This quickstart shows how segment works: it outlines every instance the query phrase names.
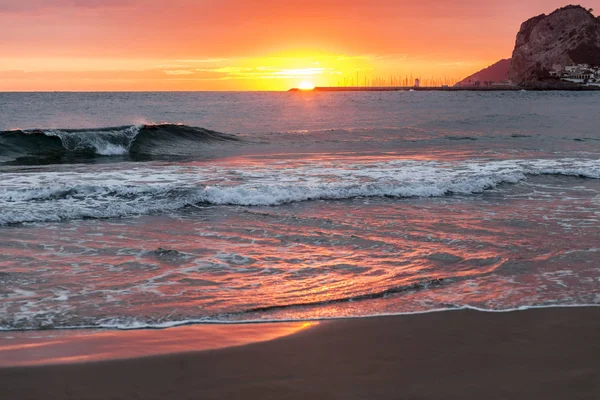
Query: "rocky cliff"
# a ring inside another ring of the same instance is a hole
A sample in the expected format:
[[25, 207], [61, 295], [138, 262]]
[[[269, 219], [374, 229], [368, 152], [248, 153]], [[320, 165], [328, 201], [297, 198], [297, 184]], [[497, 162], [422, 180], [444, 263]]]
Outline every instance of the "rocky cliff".
[[579, 6], [568, 6], [557, 10], [549, 15], [544, 14], [533, 18], [523, 23], [518, 34], [509, 73], [509, 78], [516, 83], [536, 81], [549, 75], [549, 71], [555, 68], [563, 68], [567, 65], [580, 64], [600, 65], [600, 18], [596, 18], [589, 10]]

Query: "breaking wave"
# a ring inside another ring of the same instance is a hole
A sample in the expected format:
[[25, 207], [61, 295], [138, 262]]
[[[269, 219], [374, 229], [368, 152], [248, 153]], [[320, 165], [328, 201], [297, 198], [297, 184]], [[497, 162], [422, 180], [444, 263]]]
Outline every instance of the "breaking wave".
[[82, 160], [86, 158], [101, 156], [129, 156], [133, 158], [139, 157], [166, 156], [183, 156], [193, 154], [198, 148], [198, 144], [213, 142], [234, 141], [238, 140], [235, 136], [206, 129], [174, 124], [164, 124], [152, 125], [140, 125], [111, 127], [92, 129], [51, 129], [15, 130], [0, 132], [0, 162], [10, 162], [20, 164], [60, 163], [74, 159]]
[[502, 184], [515, 184], [525, 180], [531, 175], [553, 175], [600, 179], [600, 160], [515, 160], [450, 164], [436, 162], [396, 161], [329, 167], [307, 164], [275, 168], [263, 166], [236, 169], [231, 167], [202, 165], [144, 167], [131, 170], [63, 174], [50, 172], [30, 173], [5, 173], [0, 184], [0, 225], [16, 224], [30, 222], [53, 222], [78, 219], [99, 219], [170, 212], [189, 207], [208, 205], [253, 206], [276, 206], [288, 203], [316, 200], [339, 200], [366, 197], [384, 197], [403, 198], [477, 194], [497, 187]]

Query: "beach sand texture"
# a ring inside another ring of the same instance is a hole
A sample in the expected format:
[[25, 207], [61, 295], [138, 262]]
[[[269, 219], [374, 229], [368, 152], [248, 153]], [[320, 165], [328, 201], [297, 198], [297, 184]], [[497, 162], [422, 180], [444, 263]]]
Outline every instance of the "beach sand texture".
[[[62, 365], [0, 368], [0, 386], [5, 399], [364, 399], [600, 399], [600, 307], [586, 308], [553, 308], [501, 313], [485, 313], [469, 310], [398, 316], [330, 321], [321, 323], [288, 336], [270, 341], [222, 349], [119, 360]], [[123, 338], [129, 333], [121, 332]]]

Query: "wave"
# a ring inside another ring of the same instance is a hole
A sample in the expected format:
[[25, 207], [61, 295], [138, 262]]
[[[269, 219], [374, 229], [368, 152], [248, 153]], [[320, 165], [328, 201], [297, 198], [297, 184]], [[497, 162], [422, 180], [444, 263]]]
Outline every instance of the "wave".
[[300, 165], [293, 164], [286, 167], [264, 165], [237, 167], [212, 165], [148, 166], [132, 169], [73, 172], [68, 174], [57, 172], [5, 173], [0, 184], [0, 226], [32, 222], [55, 222], [79, 219], [100, 219], [171, 212], [185, 208], [209, 205], [244, 206], [274, 206], [303, 201], [340, 200], [364, 197], [388, 197], [393, 198], [438, 197], [456, 195], [472, 195], [496, 188], [503, 184], [518, 184], [532, 175], [552, 175], [594, 179], [600, 179], [600, 160], [514, 160], [483, 162], [442, 163], [404, 160], [366, 164], [352, 164], [329, 167], [307, 163]]
[[142, 322], [135, 318], [84, 318], [78, 321], [66, 319], [61, 315], [50, 312], [34, 313], [27, 315], [21, 315], [13, 320], [8, 319], [4, 320], [0, 319], [0, 331], [27, 330], [107, 328], [118, 329], [162, 328], [199, 323], [238, 323], [246, 321], [260, 322], [265, 317], [251, 317], [256, 314], [263, 315], [272, 312], [290, 309], [297, 309], [307, 307], [315, 307], [379, 299], [394, 295], [431, 289], [447, 283], [451, 283], [454, 279], [435, 278], [409, 284], [389, 288], [381, 291], [352, 296], [335, 298], [329, 300], [271, 305], [244, 309], [236, 311], [203, 316], [197, 319], [181, 320], [147, 320]]
[[65, 161], [82, 160], [99, 156], [129, 156], [133, 158], [138, 158], [162, 156], [184, 156], [194, 154], [200, 144], [211, 142], [235, 141], [240, 140], [235, 136], [202, 128], [173, 124], [147, 124], [91, 129], [47, 129], [15, 130], [0, 132], [0, 162], [23, 164], [59, 163]]
[[[0, 332], [66, 330], [85, 330], [108, 329], [128, 331], [137, 330], [158, 330], [184, 326], [203, 325], [230, 325], [272, 323], [285, 323], [319, 321], [349, 320], [397, 316], [419, 315], [442, 312], [463, 311], [467, 310], [482, 313], [502, 314], [545, 309], [591, 308], [600, 307], [597, 303], [550, 303], [536, 303], [504, 308], [489, 308], [479, 307], [467, 304], [442, 304], [429, 308], [424, 308], [414, 311], [380, 312], [360, 315], [322, 316], [310, 317], [298, 316], [269, 318], [259, 312], [242, 311], [238, 313], [223, 314], [203, 317], [168, 320], [149, 320], [136, 317], [122, 318], [117, 317], [92, 320], [87, 319], [81, 323], [74, 322], [60, 323], [53, 323], [48, 320], [38, 322], [34, 317], [29, 320], [25, 317], [17, 323], [8, 320], [4, 321], [0, 320]], [[331, 303], [324, 302], [320, 304], [325, 306]], [[318, 307], [318, 304], [308, 306]]]

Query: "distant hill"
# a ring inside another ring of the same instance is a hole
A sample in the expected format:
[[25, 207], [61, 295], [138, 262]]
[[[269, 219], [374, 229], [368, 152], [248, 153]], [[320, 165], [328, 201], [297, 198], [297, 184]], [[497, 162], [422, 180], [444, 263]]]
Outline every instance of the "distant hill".
[[509, 75], [509, 71], [511, 64], [511, 59], [504, 59], [472, 75], [457, 83], [456, 86], [473, 86], [477, 81], [482, 83], [491, 81], [494, 82], [498, 82], [507, 80]]

